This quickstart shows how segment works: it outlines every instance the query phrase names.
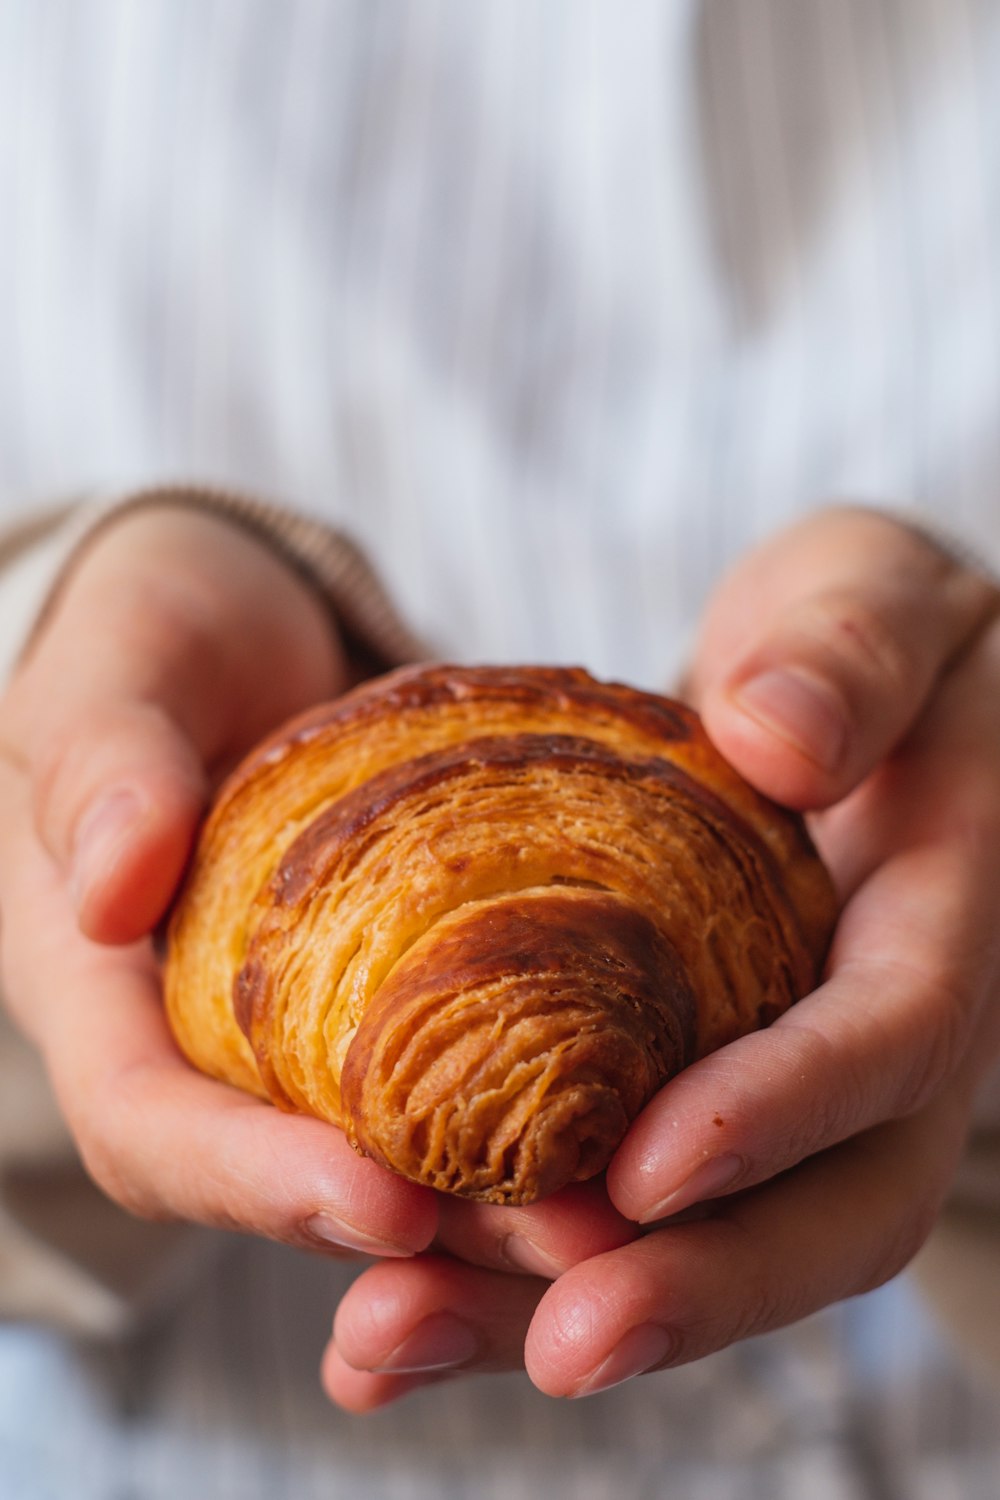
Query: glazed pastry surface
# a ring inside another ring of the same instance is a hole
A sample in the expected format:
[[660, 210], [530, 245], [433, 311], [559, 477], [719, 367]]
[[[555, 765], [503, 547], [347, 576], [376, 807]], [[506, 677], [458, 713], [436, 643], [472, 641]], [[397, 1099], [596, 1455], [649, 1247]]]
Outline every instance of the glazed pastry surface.
[[168, 1018], [188, 1059], [215, 1077], [342, 1126], [355, 1146], [402, 1174], [436, 1188], [494, 1202], [524, 1203], [601, 1171], [644, 1103], [678, 1070], [737, 1036], [769, 1023], [816, 984], [835, 916], [833, 889], [801, 821], [755, 793], [713, 749], [693, 712], [677, 702], [565, 669], [434, 666], [394, 672], [304, 716], [268, 739], [226, 781], [208, 818], [170, 927], [165, 983]]

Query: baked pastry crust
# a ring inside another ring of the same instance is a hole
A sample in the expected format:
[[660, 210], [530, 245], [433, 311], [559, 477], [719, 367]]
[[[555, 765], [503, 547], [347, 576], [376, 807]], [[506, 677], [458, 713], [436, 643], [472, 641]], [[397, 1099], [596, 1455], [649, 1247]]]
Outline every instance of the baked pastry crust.
[[206, 824], [170, 926], [165, 981], [167, 1012], [178, 1043], [196, 1067], [278, 1104], [340, 1124], [357, 1147], [417, 1182], [491, 1202], [524, 1203], [602, 1170], [639, 1110], [668, 1078], [697, 1058], [778, 1016], [817, 981], [835, 916], [833, 888], [799, 817], [776, 807], [751, 789], [715, 751], [692, 711], [678, 702], [594, 679], [579, 669], [433, 666], [396, 671], [296, 720], [254, 751], [224, 784]]

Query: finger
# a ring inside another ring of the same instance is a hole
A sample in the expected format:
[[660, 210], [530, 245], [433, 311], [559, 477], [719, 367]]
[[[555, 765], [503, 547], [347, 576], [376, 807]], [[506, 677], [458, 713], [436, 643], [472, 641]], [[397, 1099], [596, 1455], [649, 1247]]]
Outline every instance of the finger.
[[637, 1228], [609, 1203], [603, 1178], [589, 1182], [571, 1185], [541, 1203], [517, 1207], [496, 1206], [441, 1197], [436, 1247], [477, 1266], [553, 1279], [576, 1262], [627, 1243], [638, 1234]]
[[869, 1290], [895, 1275], [919, 1248], [931, 1225], [961, 1149], [965, 1111], [953, 1101], [938, 1101], [923, 1117], [891, 1123], [813, 1159], [766, 1186], [718, 1205], [712, 1217], [658, 1230], [637, 1242], [574, 1268], [550, 1287], [540, 1304], [526, 1337], [525, 1358], [529, 1376], [545, 1393], [556, 1396], [592, 1394], [644, 1372], [695, 1360], [741, 1339], [784, 1326], [834, 1301]]
[[[331, 1253], [409, 1254], [428, 1245], [436, 1229], [435, 1196], [353, 1153], [340, 1130], [317, 1120], [283, 1114], [265, 1103], [196, 1074], [181, 1058], [169, 1035], [163, 1013], [155, 963], [147, 944], [116, 950], [90, 943], [76, 931], [68, 899], [55, 871], [40, 850], [22, 835], [28, 851], [4, 841], [14, 860], [0, 869], [0, 903], [4, 912], [3, 985], [14, 1015], [42, 1049], [60, 1106], [90, 1172], [105, 1192], [127, 1210], [148, 1218], [181, 1218], [224, 1228], [246, 1230]], [[13, 820], [5, 799], [1, 830], [9, 834]]]
[[899, 522], [873, 512], [843, 508], [815, 515], [747, 557], [722, 585], [709, 609], [691, 676], [691, 689], [715, 743], [746, 777], [765, 793], [799, 809], [827, 806], [843, 797], [901, 740], [920, 714], [934, 683], [997, 610], [1000, 595], [989, 581]]
[[[541, 1291], [536, 1280], [528, 1296], [516, 1292], [514, 1313], [506, 1277], [470, 1275], [452, 1259], [423, 1257], [413, 1267], [416, 1274], [397, 1287], [386, 1278], [360, 1278], [338, 1313], [337, 1329], [352, 1362], [345, 1358], [334, 1338], [327, 1347], [322, 1366], [323, 1385], [333, 1402], [353, 1412], [374, 1410], [401, 1398], [415, 1389], [474, 1371], [485, 1358], [492, 1368], [521, 1368], [524, 1334]], [[479, 1266], [551, 1279], [569, 1265], [630, 1241], [638, 1231], [611, 1207], [600, 1182], [570, 1186], [542, 1204], [510, 1208], [439, 1198], [439, 1229], [434, 1245]]]
[[406, 1375], [379, 1375], [353, 1369], [341, 1356], [332, 1339], [326, 1347], [321, 1364], [321, 1382], [330, 1400], [343, 1409], [355, 1414], [363, 1414], [383, 1407], [424, 1386], [437, 1384], [449, 1378], [448, 1374], [422, 1373]]
[[668, 1084], [636, 1122], [607, 1173], [609, 1195], [623, 1213], [648, 1223], [695, 1202], [757, 1182], [873, 1124], [920, 1108], [959, 1066], [985, 1066], [968, 1042], [1000, 973], [1000, 943], [995, 916], [995, 893], [1000, 883], [1000, 788], [993, 763], [1000, 734], [1000, 700], [993, 685], [1000, 670], [1000, 629], [992, 628], [949, 676], [906, 752], [832, 814], [838, 824], [833, 854], [842, 879], [844, 858], [859, 883], [840, 918], [828, 964], [829, 981], [766, 1031], [746, 1037], [703, 1060]]
[[647, 1224], [699, 1202], [767, 1180], [805, 1158], [875, 1124], [920, 1109], [964, 1063], [997, 955], [983, 940], [992, 920], [990, 892], [974, 881], [959, 849], [950, 858], [920, 850], [899, 856], [871, 878], [842, 917], [832, 956], [832, 978], [768, 1029], [740, 1039], [694, 1065], [669, 1083], [637, 1119], [607, 1171], [611, 1201], [626, 1215]]
[[105, 1192], [128, 1211], [152, 1219], [175, 1218], [257, 1233], [307, 1248], [377, 1255], [407, 1255], [428, 1245], [437, 1226], [433, 1194], [391, 1174], [353, 1152], [340, 1131], [324, 1122], [281, 1113], [264, 1103], [195, 1074], [177, 1054], [165, 1029], [154, 972], [132, 951], [95, 950], [90, 959], [80, 958], [50, 976], [74, 997], [50, 1017], [45, 1036], [45, 1056], [59, 1101], [89, 1171]]
[[337, 1309], [332, 1339], [340, 1358], [353, 1370], [380, 1376], [438, 1375], [506, 1370], [522, 1367], [524, 1336], [546, 1284], [543, 1280], [482, 1270], [441, 1255], [426, 1255], [394, 1268], [387, 1262], [370, 1267], [351, 1286]]
[[207, 774], [194, 744], [161, 708], [151, 703], [104, 701], [80, 709], [50, 740], [35, 762], [34, 791], [36, 826], [46, 846], [68, 873], [81, 930], [97, 941], [127, 943], [156, 926], [181, 878], [207, 797]]
[[238, 529], [211, 518], [187, 513], [149, 512], [120, 521], [88, 554], [10, 690], [4, 710], [3, 735], [9, 755], [29, 777], [37, 831], [62, 872], [71, 874], [82, 928], [96, 940], [128, 942], [150, 930], [162, 914], [186, 860], [206, 793], [206, 769], [217, 770], [280, 718], [336, 687], [343, 669], [321, 606], [283, 564]]

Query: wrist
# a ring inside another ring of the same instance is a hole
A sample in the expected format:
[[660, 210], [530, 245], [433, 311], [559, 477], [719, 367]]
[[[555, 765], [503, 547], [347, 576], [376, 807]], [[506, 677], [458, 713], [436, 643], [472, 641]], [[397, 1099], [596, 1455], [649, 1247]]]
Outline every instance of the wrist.
[[369, 559], [348, 535], [320, 520], [245, 492], [213, 486], [161, 485], [110, 495], [89, 504], [76, 517], [76, 537], [37, 618], [28, 646], [40, 632], [80, 562], [106, 530], [120, 526], [126, 518], [154, 510], [223, 518], [234, 529], [250, 536], [278, 558], [318, 596], [335, 626], [335, 637], [345, 647], [352, 681], [435, 654], [402, 617]]
[[119, 614], [122, 640], [130, 635], [137, 672], [147, 665], [151, 680], [135, 682], [136, 695], [160, 698], [162, 680], [185, 681], [192, 675], [217, 674], [230, 697], [238, 680], [248, 703], [257, 697], [287, 697], [291, 710], [342, 691], [347, 677], [345, 655], [336, 623], [322, 596], [269, 544], [224, 516], [192, 507], [167, 505], [125, 509], [104, 523], [79, 551], [51, 610], [51, 625], [72, 626], [77, 619], [83, 631], [96, 612]]

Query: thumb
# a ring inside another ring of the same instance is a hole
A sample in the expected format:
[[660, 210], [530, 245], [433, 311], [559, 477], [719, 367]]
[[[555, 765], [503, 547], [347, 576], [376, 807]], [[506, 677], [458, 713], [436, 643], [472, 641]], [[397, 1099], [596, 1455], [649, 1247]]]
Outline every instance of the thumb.
[[13, 683], [2, 708], [1, 740], [24, 774], [37, 834], [67, 880], [84, 934], [98, 941], [124, 943], [150, 932], [160, 920], [182, 875], [212, 781], [278, 721], [343, 687], [345, 666], [322, 604], [290, 568], [253, 537], [217, 518], [179, 509], [140, 512], [121, 519], [99, 536], [83, 557]]
[[192, 741], [158, 704], [125, 700], [100, 701], [82, 708], [50, 738], [33, 771], [35, 826], [43, 842], [67, 876], [80, 927], [86, 935], [101, 942], [129, 942], [153, 929], [163, 914], [183, 873], [207, 794], [207, 775]]
[[689, 682], [709, 733], [724, 755], [762, 792], [801, 810], [829, 806], [847, 794], [900, 742], [918, 718], [937, 681], [997, 610], [999, 594], [987, 579], [920, 532], [885, 514], [844, 507], [815, 514], [748, 555], [723, 583], [709, 607]]

